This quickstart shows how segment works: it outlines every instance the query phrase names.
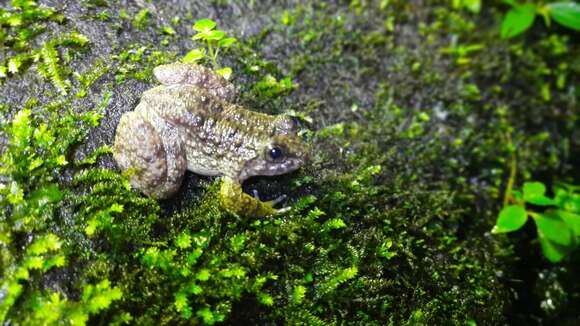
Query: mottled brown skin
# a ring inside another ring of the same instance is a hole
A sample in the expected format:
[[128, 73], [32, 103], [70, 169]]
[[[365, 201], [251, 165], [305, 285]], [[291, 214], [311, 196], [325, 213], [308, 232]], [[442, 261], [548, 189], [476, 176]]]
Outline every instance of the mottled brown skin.
[[[202, 175], [213, 176], [221, 175], [226, 177], [226, 186], [221, 192], [223, 196], [229, 196], [224, 202], [235, 205], [231, 198], [241, 197], [244, 201], [254, 200], [253, 205], [268, 205], [242, 193], [240, 184], [249, 177], [260, 175], [279, 175], [295, 170], [303, 164], [306, 154], [304, 146], [298, 137], [292, 119], [284, 115], [276, 116], [250, 111], [230, 102], [235, 96], [235, 88], [222, 77], [203, 67], [196, 65], [177, 63], [158, 67], [153, 71], [162, 85], [146, 91], [136, 109], [123, 115], [117, 128], [113, 152], [114, 157], [121, 169], [129, 172], [131, 184], [150, 197], [167, 198], [179, 189], [185, 170], [189, 170]], [[272, 155], [273, 150], [282, 156]], [[261, 212], [269, 210], [262, 207]], [[233, 194], [232, 189], [239, 193]]]

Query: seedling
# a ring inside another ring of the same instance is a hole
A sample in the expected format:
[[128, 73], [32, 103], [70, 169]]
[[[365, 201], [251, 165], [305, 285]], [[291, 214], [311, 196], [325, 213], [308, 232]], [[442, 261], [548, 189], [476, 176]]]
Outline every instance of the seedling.
[[525, 182], [521, 192], [514, 190], [509, 195], [510, 205], [506, 205], [499, 214], [496, 224], [492, 230], [493, 234], [513, 232], [524, 226], [529, 218], [533, 219], [536, 225], [538, 237], [544, 256], [552, 262], [558, 262], [578, 246], [580, 237], [580, 186], [576, 186], [564, 184], [558, 185], [554, 188], [554, 198], [546, 196], [546, 186], [540, 182]]
[[230, 67], [225, 67], [221, 68], [218, 59], [220, 51], [223, 51], [229, 47], [237, 41], [234, 37], [226, 37], [226, 32], [215, 28], [218, 24], [214, 21], [209, 19], [202, 19], [195, 22], [192, 29], [197, 32], [192, 38], [193, 41], [199, 43], [203, 46], [192, 50], [184, 56], [183, 61], [193, 63], [204, 60], [209, 60], [216, 71], [227, 79], [231, 76], [232, 70]]

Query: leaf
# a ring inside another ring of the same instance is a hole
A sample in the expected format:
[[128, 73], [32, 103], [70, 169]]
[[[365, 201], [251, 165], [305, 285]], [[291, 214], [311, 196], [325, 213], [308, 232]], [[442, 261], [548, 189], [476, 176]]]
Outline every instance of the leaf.
[[536, 13], [536, 5], [528, 3], [529, 4], [519, 5], [511, 9], [505, 16], [502, 22], [501, 29], [501, 37], [505, 39], [514, 37], [522, 33], [531, 27], [535, 19]]
[[230, 67], [225, 67], [223, 68], [218, 70], [215, 72], [222, 76], [227, 80], [228, 80], [231, 78], [232, 72], [232, 68]]
[[577, 214], [562, 210], [558, 210], [553, 213], [557, 215], [573, 230], [575, 236], [580, 236], [580, 214]]
[[183, 57], [182, 61], [185, 63], [194, 63], [204, 58], [206, 54], [205, 53], [205, 49], [194, 49], [190, 51]]
[[523, 188], [523, 197], [526, 202], [536, 205], [545, 206], [554, 205], [554, 200], [545, 196], [546, 188], [544, 184], [540, 182], [525, 182]]
[[560, 261], [564, 258], [568, 251], [560, 246], [550, 241], [545, 237], [539, 233], [538, 238], [544, 255], [547, 259], [553, 263], [556, 263]]
[[555, 21], [564, 26], [575, 30], [580, 32], [580, 4], [572, 2], [558, 2], [554, 3], [551, 3], [546, 6], [550, 15]]
[[551, 241], [557, 244], [564, 246], [568, 246], [572, 245], [573, 241], [573, 233], [571, 228], [560, 218], [552, 211], [548, 211], [542, 214], [534, 214], [533, 217], [536, 223], [537, 230], [539, 235], [541, 234]]
[[580, 214], [580, 195], [573, 193], [569, 193], [563, 190], [557, 190], [556, 195], [555, 201], [556, 201], [558, 207], [570, 212]]
[[221, 39], [218, 44], [221, 47], [228, 47], [233, 44], [237, 42], [237, 39], [232, 37], [228, 37], [228, 38]]
[[524, 199], [525, 199], [538, 196], [542, 196], [546, 193], [546, 188], [544, 184], [540, 182], [525, 182], [523, 188], [524, 195]]
[[192, 28], [196, 31], [200, 32], [204, 32], [209, 31], [213, 29], [217, 26], [216, 22], [210, 19], [202, 19], [197, 21], [196, 21]]
[[494, 234], [511, 232], [519, 229], [526, 223], [527, 219], [527, 215], [526, 211], [523, 207], [514, 205], [510, 205], [503, 208], [500, 213], [497, 220], [496, 224], [491, 232]]
[[207, 32], [205, 38], [207, 40], [214, 40], [218, 41], [224, 38], [226, 34], [224, 31], [218, 30], [214, 30]]

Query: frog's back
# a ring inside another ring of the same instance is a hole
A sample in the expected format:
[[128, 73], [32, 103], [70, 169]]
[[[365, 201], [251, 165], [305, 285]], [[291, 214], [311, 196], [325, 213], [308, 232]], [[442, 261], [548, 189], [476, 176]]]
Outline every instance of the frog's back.
[[[240, 132], [255, 135], [271, 136], [275, 134], [289, 134], [295, 132], [293, 120], [285, 116], [274, 116], [245, 109], [238, 105], [227, 102], [209, 93], [203, 89], [188, 85], [173, 85], [171, 86], [158, 86], [143, 93], [142, 101], [147, 103], [149, 107], [154, 108], [162, 116], [177, 126], [182, 126], [192, 131], [202, 127], [210, 128], [224, 124]], [[207, 121], [212, 121], [212, 123], [203, 123]]]

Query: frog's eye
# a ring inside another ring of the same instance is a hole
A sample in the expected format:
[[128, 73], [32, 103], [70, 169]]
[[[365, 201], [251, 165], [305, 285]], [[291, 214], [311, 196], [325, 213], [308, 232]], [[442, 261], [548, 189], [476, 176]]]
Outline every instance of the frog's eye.
[[269, 151], [269, 155], [272, 160], [279, 160], [284, 157], [284, 153], [282, 149], [278, 147], [272, 147]]

